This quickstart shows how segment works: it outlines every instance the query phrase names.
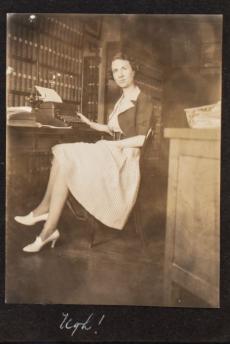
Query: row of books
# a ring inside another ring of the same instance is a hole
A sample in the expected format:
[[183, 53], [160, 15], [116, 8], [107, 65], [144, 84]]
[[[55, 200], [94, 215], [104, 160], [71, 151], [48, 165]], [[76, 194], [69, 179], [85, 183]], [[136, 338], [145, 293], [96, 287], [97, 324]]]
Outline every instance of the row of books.
[[84, 62], [87, 63], [87, 80], [88, 84], [92, 85], [96, 85], [98, 80], [98, 65], [94, 62], [92, 57], [86, 59], [88, 59], [88, 60]]
[[[52, 88], [60, 95], [64, 102], [65, 101], [70, 101], [75, 102], [78, 104], [82, 103], [81, 102], [82, 91], [81, 87], [78, 87], [76, 80], [73, 80], [71, 84], [65, 84], [62, 82], [54, 82], [56, 83], [52, 84]], [[47, 83], [47, 80], [44, 80], [40, 78], [39, 80], [39, 84], [40, 86], [50, 88], [50, 84]]]
[[89, 118], [94, 121], [97, 119], [98, 111], [98, 102], [96, 101], [88, 101], [86, 111], [87, 111], [86, 113]]
[[89, 56], [84, 58], [84, 82], [83, 89], [84, 87], [83, 98], [83, 112], [87, 114], [87, 115], [90, 119], [94, 120], [97, 118], [98, 112], [98, 97], [99, 77], [98, 60], [96, 56]]
[[44, 35], [41, 35], [39, 39], [34, 40], [30, 40], [24, 39], [18, 35], [12, 35], [10, 32], [8, 35], [8, 56], [13, 57], [20, 58], [31, 62], [35, 62], [39, 61], [39, 64], [43, 64], [57, 69], [62, 69], [66, 72], [78, 74], [81, 72], [82, 66], [82, 49], [59, 42], [51, 38]]
[[76, 18], [71, 18], [71, 16], [61, 16], [60, 20], [55, 18], [55, 17], [48, 16], [44, 17], [44, 16], [40, 18], [40, 31], [48, 34], [52, 36], [55, 31], [55, 36], [58, 40], [59, 39], [68, 44], [75, 45], [79, 47], [82, 47], [83, 43], [83, 33], [84, 27], [83, 23], [79, 20], [76, 20]]
[[8, 90], [13, 91], [11, 90], [26, 92], [31, 92], [32, 87], [34, 83], [36, 83], [37, 72], [36, 69], [36, 64], [32, 64], [27, 62], [15, 59], [8, 59], [8, 64], [12, 69], [12, 70], [11, 74], [9, 74], [7, 79], [8, 83]]
[[83, 90], [83, 70], [84, 66], [83, 59], [83, 34], [84, 24], [75, 17], [54, 14], [50, 15], [40, 14], [36, 15], [36, 19], [33, 23], [29, 23], [29, 14], [23, 14], [12, 17], [8, 24], [8, 34], [7, 65], [12, 67], [12, 72], [7, 77], [7, 85], [9, 93], [8, 102], [8, 106], [22, 106], [26, 104], [26, 98], [32, 93], [34, 93], [34, 86], [37, 85], [56, 90], [63, 100], [77, 105], [79, 111], [82, 111], [83, 95], [85, 92], [84, 103], [84, 113], [94, 120], [97, 116], [98, 106], [98, 61], [91, 56], [87, 61], [86, 72], [84, 72], [84, 93]]
[[92, 57], [88, 57], [86, 58], [85, 59], [85, 63], [86, 67], [84, 81], [86, 91], [90, 99], [88, 100], [93, 100], [94, 97], [98, 95], [99, 81], [99, 71], [98, 66], [94, 60], [96, 59]]
[[53, 15], [37, 14], [32, 23], [30, 20], [29, 15], [21, 15], [17, 14], [17, 16], [11, 19], [8, 26], [11, 32], [17, 33], [19, 27], [19, 32], [22, 32], [22, 36], [25, 37], [28, 31], [34, 31], [34, 33], [44, 33], [49, 36], [69, 45], [73, 45], [81, 48], [83, 44], [83, 35], [84, 25], [81, 20], [71, 17], [71, 15], [66, 16], [64, 15], [56, 16], [58, 15]]
[[[81, 102], [82, 91], [81, 84], [78, 78], [66, 78], [63, 82], [63, 78], [60, 78], [60, 80], [51, 81], [40, 77], [38, 82], [37, 78], [31, 76], [31, 75], [13, 72], [10, 76], [9, 75], [7, 88], [10, 93], [21, 92], [29, 94], [34, 92], [33, 88], [36, 84], [44, 87], [51, 88], [55, 89], [62, 98], [63, 100], [72, 101], [77, 103]], [[20, 101], [18, 105], [23, 105]]]
[[46, 67], [37, 68], [36, 64], [27, 63], [27, 62], [14, 59], [10, 59], [9, 64], [12, 69], [12, 73], [7, 76], [7, 85], [8, 91], [13, 92], [11, 91], [31, 93], [33, 90], [34, 85], [38, 84], [45, 87], [52, 88], [56, 89], [63, 99], [67, 100], [72, 101], [80, 102], [82, 90], [82, 76], [70, 75], [72, 74], [59, 73]]
[[14, 106], [25, 106], [26, 103], [27, 105], [27, 96], [25, 95], [16, 94], [12, 93], [8, 93], [7, 98], [7, 106], [11, 107]]

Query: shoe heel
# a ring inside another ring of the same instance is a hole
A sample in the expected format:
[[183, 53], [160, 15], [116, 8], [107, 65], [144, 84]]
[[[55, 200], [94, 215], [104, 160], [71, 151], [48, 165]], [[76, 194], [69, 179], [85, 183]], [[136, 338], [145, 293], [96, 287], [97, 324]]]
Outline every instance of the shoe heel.
[[56, 243], [57, 239], [54, 239], [51, 243], [51, 248], [54, 248]]

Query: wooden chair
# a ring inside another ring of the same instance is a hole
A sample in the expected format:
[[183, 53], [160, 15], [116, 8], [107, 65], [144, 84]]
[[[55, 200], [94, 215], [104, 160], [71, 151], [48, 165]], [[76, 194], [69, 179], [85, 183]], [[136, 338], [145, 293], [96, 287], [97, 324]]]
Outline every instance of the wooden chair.
[[[145, 158], [146, 152], [151, 143], [154, 133], [153, 125], [149, 130], [145, 138], [144, 144], [141, 149], [140, 160], [140, 172], [141, 178], [139, 192], [135, 205], [130, 216], [133, 216], [135, 231], [139, 237], [141, 241], [143, 250], [144, 249], [145, 251], [147, 247], [146, 240], [143, 226], [142, 215], [142, 209], [140, 199], [140, 192], [142, 187], [143, 181], [143, 174], [145, 166]], [[89, 233], [90, 237], [89, 242], [89, 248], [93, 247], [95, 241], [95, 237], [97, 230], [102, 224], [90, 214], [81, 206], [77, 202], [71, 195], [67, 201], [67, 205], [75, 216], [77, 218], [80, 220], [87, 220], [89, 227]]]
[[146, 152], [152, 141], [154, 136], [154, 132], [153, 127], [151, 127], [146, 135], [144, 143], [141, 149], [140, 160], [140, 173], [141, 179], [140, 183], [139, 192], [132, 214], [133, 216], [135, 229], [136, 233], [140, 238], [142, 244], [142, 248], [145, 250], [147, 249], [147, 245], [145, 235], [143, 224], [142, 206], [141, 205], [140, 194], [142, 189], [144, 173], [145, 169], [145, 160]]

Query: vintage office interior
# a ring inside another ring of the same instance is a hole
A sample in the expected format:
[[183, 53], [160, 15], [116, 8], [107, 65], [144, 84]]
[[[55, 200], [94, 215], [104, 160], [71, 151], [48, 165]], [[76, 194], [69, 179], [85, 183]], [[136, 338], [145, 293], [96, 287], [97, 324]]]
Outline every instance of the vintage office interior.
[[[7, 25], [7, 186], [6, 213], [6, 303], [50, 303], [198, 307], [219, 307], [219, 273], [220, 139], [222, 16], [208, 15], [114, 15], [36, 14], [9, 14]], [[41, 230], [41, 223], [29, 229], [13, 221], [16, 214], [26, 214], [36, 205], [43, 195], [49, 175], [51, 160], [51, 147], [58, 143], [77, 142], [95, 142], [106, 137], [81, 123], [76, 115], [77, 110], [98, 123], [105, 123], [120, 93], [110, 74], [111, 57], [119, 50], [124, 50], [135, 58], [139, 67], [136, 79], [138, 86], [153, 97], [155, 120], [154, 133], [145, 152], [141, 188], [138, 194], [140, 222], [136, 225], [132, 213], [124, 231], [117, 231], [95, 222], [77, 203], [70, 199], [64, 209], [59, 225], [63, 235], [53, 251], [46, 247], [37, 254], [25, 255], [21, 248]], [[40, 100], [45, 88], [53, 90], [61, 97], [63, 103]], [[24, 106], [24, 112], [17, 113]]]

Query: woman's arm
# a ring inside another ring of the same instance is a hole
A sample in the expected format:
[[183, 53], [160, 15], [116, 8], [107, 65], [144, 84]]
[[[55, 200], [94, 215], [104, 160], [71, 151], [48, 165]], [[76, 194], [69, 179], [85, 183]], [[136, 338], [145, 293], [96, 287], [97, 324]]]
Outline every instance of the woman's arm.
[[95, 122], [89, 121], [88, 125], [91, 126], [89, 127], [95, 130], [104, 132], [109, 134], [112, 135], [111, 131], [109, 130], [108, 125], [104, 124], [100, 124]]
[[90, 126], [90, 128], [94, 129], [95, 130], [107, 133], [111, 135], [112, 135], [111, 131], [109, 130], [108, 125], [104, 124], [100, 124], [89, 120], [87, 117], [82, 114], [78, 112], [77, 113], [78, 117], [80, 117], [81, 121], [85, 123]]
[[145, 135], [137, 135], [139, 136], [130, 137], [126, 139], [119, 140], [113, 141], [109, 141], [111, 142], [115, 145], [116, 145], [120, 148], [135, 148], [142, 147], [144, 143], [145, 137]]

